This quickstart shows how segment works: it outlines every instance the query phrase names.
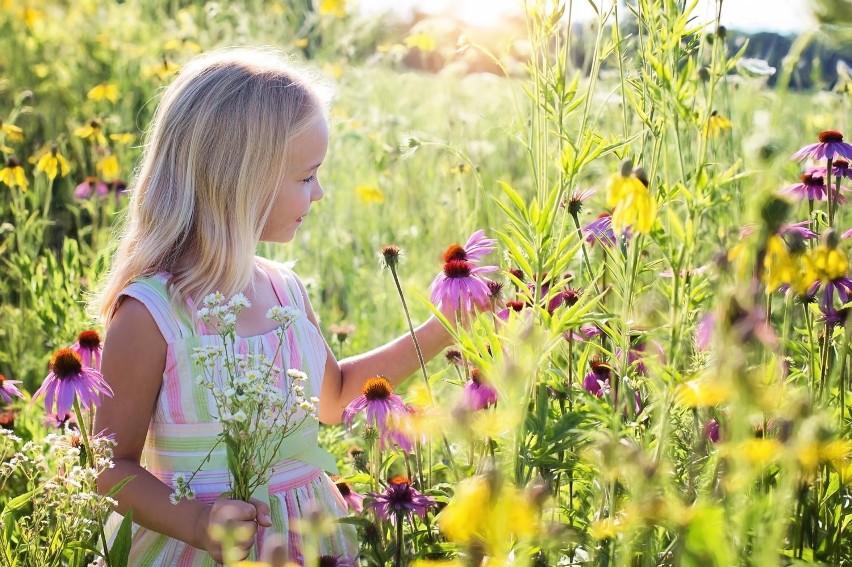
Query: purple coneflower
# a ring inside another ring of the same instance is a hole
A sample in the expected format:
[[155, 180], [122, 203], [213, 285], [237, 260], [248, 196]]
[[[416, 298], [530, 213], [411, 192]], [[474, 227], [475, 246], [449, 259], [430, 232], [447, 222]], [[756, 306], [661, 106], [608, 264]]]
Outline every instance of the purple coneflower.
[[[818, 200], [822, 201], [826, 200], [829, 192], [825, 184], [824, 178], [811, 173], [805, 173], [801, 175], [800, 182], [787, 186], [778, 192], [782, 194], [790, 195], [800, 200]], [[838, 194], [833, 196], [839, 202], [844, 202], [845, 198]]]
[[44, 423], [49, 427], [57, 429], [62, 429], [67, 424], [76, 428], [76, 417], [71, 413], [66, 413], [61, 415], [50, 413], [44, 419]]
[[470, 374], [470, 377], [463, 390], [463, 402], [466, 408], [471, 411], [476, 411], [487, 408], [497, 403], [498, 397], [498, 393], [496, 389], [484, 379], [479, 369], [473, 369]]
[[399, 476], [392, 479], [384, 493], [374, 493], [370, 495], [374, 498], [372, 505], [375, 509], [379, 518], [385, 520], [389, 518], [393, 521], [401, 514], [413, 512], [424, 518], [429, 506], [435, 505], [435, 501], [431, 497], [421, 494], [411, 486], [411, 482], [406, 476]]
[[95, 177], [88, 177], [75, 188], [74, 195], [77, 198], [82, 199], [86, 199], [92, 196], [93, 193], [99, 197], [105, 196], [109, 194], [109, 187], [104, 183]]
[[709, 350], [712, 341], [714, 329], [716, 325], [716, 315], [712, 312], [708, 312], [699, 320], [696, 328], [695, 339], [695, 346], [697, 350], [702, 351]]
[[[583, 227], [582, 231], [586, 236], [586, 241], [591, 244], [598, 243], [606, 247], [614, 246], [616, 243], [616, 235], [612, 227], [612, 217], [610, 213], [603, 213], [595, 220]], [[629, 228], [621, 234], [625, 237], [630, 237]]]
[[811, 224], [811, 220], [805, 220], [799, 222], [786, 224], [779, 230], [779, 234], [783, 236], [794, 235], [800, 237], [804, 240], [817, 238], [817, 234], [809, 228]]
[[392, 393], [393, 389], [389, 381], [381, 375], [367, 380], [362, 390], [363, 394], [355, 399], [346, 406], [343, 413], [343, 420], [350, 428], [355, 414], [366, 409], [366, 425], [376, 426], [382, 432], [389, 428], [391, 424], [391, 418], [399, 414], [408, 413], [405, 404], [401, 397]]
[[718, 421], [714, 418], [706, 422], [704, 429], [704, 433], [706, 437], [710, 442], [714, 443], [718, 443], [720, 439], [720, 430]]
[[0, 374], [0, 398], [6, 403], [12, 403], [13, 397], [23, 398], [24, 396], [15, 385], [21, 383], [21, 381], [7, 379], [3, 374]]
[[611, 367], [607, 364], [597, 359], [593, 359], [590, 363], [591, 371], [584, 377], [583, 388], [588, 392], [599, 398], [603, 398], [610, 390], [610, 383]]
[[113, 393], [111, 388], [98, 371], [83, 366], [81, 356], [75, 351], [70, 348], [63, 348], [56, 351], [51, 359], [50, 364], [51, 371], [40, 388], [33, 394], [33, 399], [39, 398], [41, 394], [45, 394], [45, 408], [47, 412], [63, 415], [71, 411], [76, 396], [82, 408], [86, 408], [99, 405], [100, 395], [106, 395], [112, 397]]
[[336, 482], [336, 486], [341, 495], [353, 511], [357, 514], [361, 514], [363, 510], [363, 505], [364, 495], [361, 494], [353, 490], [349, 484], [345, 482]]
[[568, 212], [572, 217], [576, 217], [582, 210], [582, 206], [583, 202], [595, 193], [595, 189], [589, 189], [582, 191], [575, 189], [569, 197], [566, 204]]
[[479, 262], [496, 248], [496, 240], [485, 237], [484, 231], [480, 229], [470, 236], [463, 248], [465, 255], [464, 260], [475, 263]]
[[564, 306], [571, 307], [579, 301], [580, 295], [580, 291], [572, 288], [566, 288], [553, 295], [549, 301], [547, 307], [548, 312], [551, 314], [558, 308]]
[[[832, 161], [831, 174], [834, 179], [838, 179], [845, 178], [852, 179], [852, 168], [846, 159], [839, 158]], [[827, 167], [824, 165], [818, 165], [808, 169], [809, 172], [826, 178], [827, 172]]]
[[522, 311], [526, 306], [525, 302], [519, 301], [507, 301], [506, 304], [506, 308], [497, 313], [497, 317], [504, 321], [508, 321], [509, 317], [512, 312], [518, 313]]
[[100, 372], [102, 351], [101, 338], [98, 332], [93, 330], [87, 330], [80, 333], [76, 343], [70, 347], [80, 355], [83, 365], [94, 369]]
[[446, 262], [442, 271], [434, 280], [431, 285], [431, 302], [437, 306], [449, 305], [458, 310], [473, 311], [475, 306], [486, 310], [489, 305], [489, 290], [487, 278], [482, 278], [480, 274], [491, 272], [499, 270], [496, 266], [477, 266], [465, 260], [453, 259]]
[[833, 159], [836, 157], [841, 157], [847, 160], [852, 160], [852, 145], [843, 141], [843, 136], [839, 131], [829, 130], [820, 133], [818, 137], [819, 142], [805, 146], [796, 152], [791, 158], [800, 161], [807, 158], [812, 158], [816, 160], [829, 159]]

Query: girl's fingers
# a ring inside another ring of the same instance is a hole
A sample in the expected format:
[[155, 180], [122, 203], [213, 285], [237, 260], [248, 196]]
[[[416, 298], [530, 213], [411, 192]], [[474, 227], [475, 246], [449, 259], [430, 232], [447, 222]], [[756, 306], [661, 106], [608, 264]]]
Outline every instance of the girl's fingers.
[[264, 527], [272, 527], [271, 516], [271, 511], [269, 505], [255, 498], [251, 498], [249, 503], [253, 504], [256, 509], [256, 519], [258, 524]]

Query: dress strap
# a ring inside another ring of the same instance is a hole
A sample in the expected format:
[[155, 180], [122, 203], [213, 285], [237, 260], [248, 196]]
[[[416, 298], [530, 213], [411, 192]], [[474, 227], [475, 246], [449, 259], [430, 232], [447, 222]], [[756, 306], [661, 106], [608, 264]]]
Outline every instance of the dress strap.
[[153, 276], [137, 279], [120, 292], [119, 297], [130, 296], [144, 304], [150, 313], [167, 343], [172, 343], [176, 341], [193, 335], [193, 324], [189, 313], [176, 313], [171, 303], [167, 285], [169, 275], [160, 273]]
[[292, 273], [284, 264], [264, 259], [261, 259], [260, 264], [266, 272], [269, 277], [276, 296], [279, 302], [282, 307], [294, 306], [301, 311], [305, 310], [304, 300]]

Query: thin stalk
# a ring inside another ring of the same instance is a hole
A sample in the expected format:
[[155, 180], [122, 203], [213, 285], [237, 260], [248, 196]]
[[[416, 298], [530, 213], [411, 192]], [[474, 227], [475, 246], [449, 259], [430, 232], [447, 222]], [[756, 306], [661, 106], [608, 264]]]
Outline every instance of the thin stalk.
[[[82, 412], [78, 399], [75, 397], [73, 406], [79, 427], [79, 429], [86, 454], [88, 466], [94, 469], [97, 465], [94, 453], [91, 447]], [[102, 523], [98, 521], [98, 531], [103, 545], [105, 566], [110, 567], [111, 565], [108, 550], [108, 545]]]

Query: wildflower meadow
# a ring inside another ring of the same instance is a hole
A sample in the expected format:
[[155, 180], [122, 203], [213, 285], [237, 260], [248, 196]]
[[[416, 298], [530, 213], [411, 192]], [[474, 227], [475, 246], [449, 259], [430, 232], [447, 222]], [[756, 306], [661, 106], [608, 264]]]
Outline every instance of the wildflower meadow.
[[[489, 27], [421, 13], [412, 22], [366, 10], [368, 0], [123, 0], [4, 0], [0, 12], [0, 504], [0, 566], [126, 566], [134, 514], [112, 515], [116, 492], [98, 492], [96, 478], [111, 465], [115, 441], [93, 427], [98, 404], [114, 392], [99, 371], [104, 331], [86, 306], [108, 270], [157, 97], [186, 61], [223, 46], [274, 46], [320, 74], [332, 91], [329, 154], [320, 173], [326, 193], [290, 244], [259, 246], [258, 255], [295, 264], [329, 345], [339, 359], [376, 347], [434, 315], [453, 333], [454, 345], [395, 389], [380, 373], [369, 380], [338, 426], [319, 425], [320, 452], [309, 461], [330, 472], [351, 514], [334, 520], [305, 508], [298, 526], [306, 546], [296, 554], [284, 534], [270, 534], [262, 552], [229, 565], [612, 566], [852, 565], [852, 357], [850, 339], [852, 216], [852, 71], [842, 60], [829, 82], [810, 61], [811, 85], [796, 86], [803, 54], [810, 44], [847, 52], [852, 20], [844, 2], [814, 2], [819, 30], [798, 35], [778, 66], [747, 55], [748, 42], [733, 42], [718, 19], [700, 19], [691, 0], [589, 1], [595, 17], [578, 22], [572, 0], [526, 0], [517, 15]], [[222, 426], [192, 468], [172, 480], [173, 500], [193, 499], [195, 476], [217, 458], [232, 472], [233, 496], [246, 500], [266, 482], [274, 455], [295, 454], [289, 429], [316, 418], [316, 402], [304, 372], [233, 350], [233, 324], [246, 298], [209, 297], [197, 314], [220, 334], [223, 346], [196, 349], [198, 383], [213, 390]], [[319, 544], [334, 521], [355, 526], [359, 556], [322, 556]], [[280, 339], [298, 312], [273, 312]], [[231, 536], [226, 528], [213, 536], [227, 549]]]

